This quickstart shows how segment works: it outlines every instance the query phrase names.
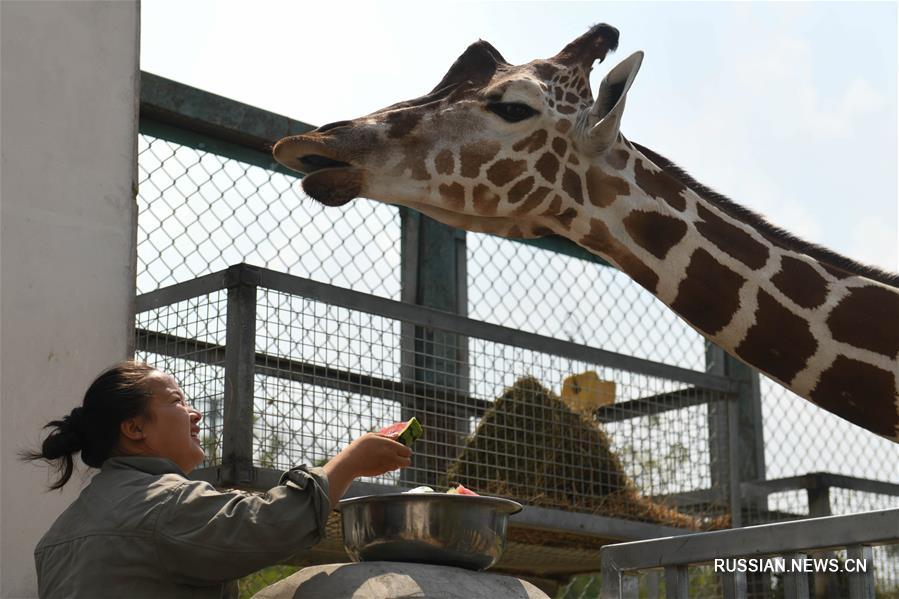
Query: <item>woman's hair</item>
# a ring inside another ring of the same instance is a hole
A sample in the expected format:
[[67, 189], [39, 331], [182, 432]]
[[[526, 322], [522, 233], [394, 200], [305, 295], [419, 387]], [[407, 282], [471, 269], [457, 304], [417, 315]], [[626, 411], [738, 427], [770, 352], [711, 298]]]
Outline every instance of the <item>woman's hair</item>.
[[29, 461], [44, 460], [54, 465], [58, 471], [60, 477], [50, 485], [50, 489], [61, 489], [71, 477], [74, 469], [73, 454], [81, 451], [81, 460], [90, 467], [98, 467], [113, 454], [119, 442], [120, 424], [127, 419], [149, 413], [149, 400], [152, 394], [146, 382], [147, 377], [158, 371], [147, 364], [125, 360], [102, 373], [91, 385], [85, 394], [82, 406], [74, 408], [71, 413], [60, 420], [53, 420], [43, 427], [53, 429], [43, 442], [39, 451], [27, 451], [22, 453], [22, 459]]

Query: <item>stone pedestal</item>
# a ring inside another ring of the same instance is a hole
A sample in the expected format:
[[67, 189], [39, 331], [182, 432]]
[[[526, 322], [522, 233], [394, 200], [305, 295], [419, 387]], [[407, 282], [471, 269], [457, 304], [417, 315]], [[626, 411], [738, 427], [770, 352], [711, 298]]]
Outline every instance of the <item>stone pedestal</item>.
[[509, 576], [437, 565], [393, 562], [362, 562], [358, 563], [331, 564], [308, 567], [258, 592], [252, 599], [479, 599], [550, 599], [547, 595], [531, 583]]

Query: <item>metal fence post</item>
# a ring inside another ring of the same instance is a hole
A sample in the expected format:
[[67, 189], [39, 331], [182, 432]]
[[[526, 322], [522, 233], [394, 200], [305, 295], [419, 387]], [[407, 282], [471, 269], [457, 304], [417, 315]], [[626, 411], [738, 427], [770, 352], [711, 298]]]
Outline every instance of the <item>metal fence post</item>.
[[255, 342], [256, 312], [258, 275], [251, 267], [241, 264], [229, 268], [226, 276], [228, 290], [225, 359], [225, 374], [222, 462], [220, 472], [221, 483], [226, 486], [250, 486], [255, 478], [253, 459], [253, 430]]
[[[809, 517], [823, 517], [832, 515], [830, 496], [830, 488], [826, 481], [819, 476], [811, 475], [812, 481], [806, 490], [809, 512]], [[828, 572], [814, 572], [812, 576], [815, 594], [816, 597], [823, 596], [839, 596], [839, 580], [835, 573]], [[825, 559], [835, 558], [835, 552], [812, 552], [811, 557]]]
[[745, 505], [733, 505], [740, 502], [740, 484], [744, 481], [764, 480], [765, 469], [761, 406], [760, 379], [757, 372], [731, 356], [718, 346], [706, 343], [706, 370], [711, 373], [730, 378], [740, 383], [739, 397], [729, 402], [737, 407], [734, 415], [722, 402], [709, 405], [709, 440], [711, 479], [712, 488], [720, 490], [727, 489], [731, 504], [733, 526], [738, 527], [752, 522], [743, 522], [743, 511], [756, 512], [767, 507], [749, 503]]
[[[434, 329], [403, 323], [401, 327], [401, 379], [423, 391], [424, 397], [418, 396], [415, 408], [404, 407], [402, 419], [417, 417], [425, 428], [425, 437], [418, 442], [412, 465], [401, 473], [401, 483], [436, 485], [440, 483], [439, 476], [446, 471], [449, 461], [455, 457], [455, 449], [467, 433], [469, 424], [467, 414], [456, 410], [451, 398], [458, 394], [468, 395], [468, 341], [466, 337]], [[449, 227], [409, 209], [401, 208], [401, 271], [402, 301], [467, 316], [466, 236], [464, 231]]]
[[[706, 341], [706, 370], [711, 373], [730, 378], [740, 383], [737, 398], [709, 403], [708, 414], [711, 488], [715, 490], [725, 491], [731, 516], [731, 526], [735, 528], [752, 523], [752, 516], [767, 508], [766, 504], [760, 505], [757, 498], [742, 498], [741, 483], [745, 481], [761, 480], [765, 478], [764, 452], [761, 407], [760, 379], [756, 371], [729, 355], [718, 346]], [[770, 573], [748, 574], [746, 582], [748, 592], [763, 597], [768, 595], [770, 587]], [[744, 521], [744, 513], [750, 516], [749, 522]]]

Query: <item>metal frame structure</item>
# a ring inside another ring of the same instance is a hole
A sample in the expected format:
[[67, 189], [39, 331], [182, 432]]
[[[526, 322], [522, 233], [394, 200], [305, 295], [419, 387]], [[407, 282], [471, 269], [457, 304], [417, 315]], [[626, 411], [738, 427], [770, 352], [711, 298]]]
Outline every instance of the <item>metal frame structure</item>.
[[[443, 347], [458, 348], [463, 359], [468, 336], [683, 383], [688, 389], [649, 396], [601, 408], [593, 415], [602, 423], [668, 412], [707, 402], [706, 391], [727, 399], [708, 403], [708, 448], [712, 484], [707, 488], [663, 496], [667, 502], [681, 508], [713, 504], [728, 506], [734, 527], [758, 522], [757, 517], [795, 518], [796, 514], [771, 514], [767, 508], [767, 495], [788, 490], [807, 490], [810, 516], [830, 516], [829, 488], [841, 488], [899, 496], [899, 485], [822, 473], [766, 481], [759, 375], [712, 344], [706, 346], [706, 373], [687, 369], [466, 318], [465, 233], [442, 225], [408, 209], [400, 208], [402, 236], [402, 301], [396, 301], [243, 264], [138, 296], [137, 314], [217, 291], [227, 290], [227, 332], [224, 346], [139, 329], [136, 350], [169, 348], [169, 356], [224, 365], [226, 379], [222, 465], [193, 472], [193, 476], [218, 485], [262, 489], [275, 485], [281, 472], [253, 464], [253, 376], [261, 373], [353, 392], [375, 393], [402, 406], [404, 417], [415, 414], [416, 399], [430, 395], [462, 407], [473, 416], [482, 415], [488, 403], [467, 393], [464, 359], [457, 372], [441, 373], [457, 383], [437, 386], [412, 363], [403, 362], [401, 381], [377, 379], [365, 374], [292, 361], [258, 352], [255, 343], [256, 289], [270, 289], [403, 322], [401, 353], [440, 361], [444, 356], [428, 355], [414, 345], [425, 330], [450, 331], [455, 341], [443, 342]], [[313, 126], [147, 73], [141, 73], [140, 133], [294, 177], [299, 177], [273, 161], [270, 148], [280, 137], [310, 131]], [[529, 506], [512, 520], [512, 526], [551, 533], [569, 533], [611, 541], [642, 539], [684, 534], [683, 530], [656, 524]], [[564, 238], [546, 238], [514, 241], [607, 266], [602, 260]], [[396, 487], [355, 481], [347, 496], [396, 491]], [[726, 544], [755, 537], [731, 537], [713, 533]], [[778, 535], [793, 528], [764, 528]], [[790, 545], [789, 552], [806, 548]]]
[[[635, 573], [641, 570], [663, 567], [668, 599], [687, 599], [688, 566], [708, 563], [724, 558], [758, 558], [778, 556], [788, 560], [805, 558], [807, 553], [847, 547], [849, 558], [872, 560], [871, 545], [899, 543], [899, 508], [840, 516], [833, 516], [667, 538], [608, 545], [601, 549], [603, 577], [601, 599], [625, 599], [638, 597]], [[874, 570], [869, 568], [864, 572], [849, 574], [850, 599], [874, 599]], [[747, 595], [746, 573], [740, 568], [729, 568], [738, 571], [722, 573], [724, 596], [729, 599], [745, 599]], [[808, 578], [806, 573], [791, 572], [787, 567], [785, 574], [786, 599], [805, 599], [809, 597]]]

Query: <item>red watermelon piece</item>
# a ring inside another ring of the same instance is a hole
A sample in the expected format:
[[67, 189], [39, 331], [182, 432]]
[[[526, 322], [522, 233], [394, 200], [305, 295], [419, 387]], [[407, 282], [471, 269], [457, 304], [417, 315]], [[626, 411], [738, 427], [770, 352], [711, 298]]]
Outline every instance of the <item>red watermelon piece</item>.
[[399, 442], [407, 446], [411, 446], [411, 444], [423, 434], [423, 428], [414, 416], [407, 422], [399, 422], [381, 429], [376, 433]]
[[476, 493], [468, 489], [461, 484], [458, 484], [456, 487], [447, 491], [447, 494], [455, 494], [473, 496], [480, 496]]

